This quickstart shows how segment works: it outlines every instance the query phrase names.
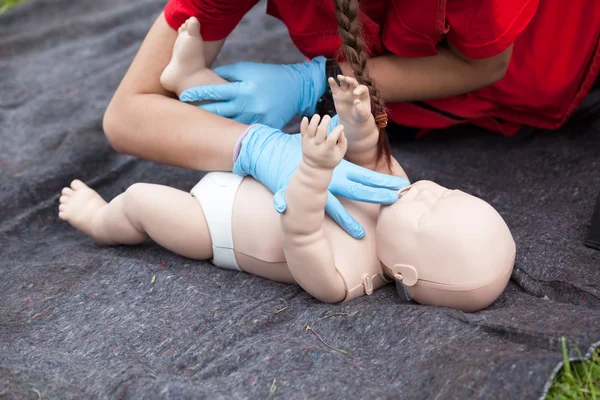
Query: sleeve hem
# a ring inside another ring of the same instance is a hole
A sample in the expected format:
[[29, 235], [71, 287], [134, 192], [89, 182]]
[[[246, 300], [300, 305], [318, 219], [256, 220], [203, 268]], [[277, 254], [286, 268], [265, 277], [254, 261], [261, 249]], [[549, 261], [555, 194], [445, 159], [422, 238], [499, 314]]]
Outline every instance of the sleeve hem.
[[235, 18], [230, 20], [212, 21], [208, 21], [200, 15], [189, 8], [182, 6], [180, 1], [174, 0], [170, 0], [166, 5], [164, 9], [164, 16], [167, 23], [171, 28], [177, 31], [182, 24], [189, 18], [193, 16], [197, 17], [200, 21], [202, 38], [206, 41], [216, 41], [225, 39], [235, 28], [243, 15], [239, 19]]

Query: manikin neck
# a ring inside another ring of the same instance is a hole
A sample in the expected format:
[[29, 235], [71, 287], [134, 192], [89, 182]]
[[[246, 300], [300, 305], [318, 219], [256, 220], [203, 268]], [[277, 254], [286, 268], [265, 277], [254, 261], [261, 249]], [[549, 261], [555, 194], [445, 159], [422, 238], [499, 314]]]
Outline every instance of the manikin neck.
[[392, 271], [390, 267], [389, 269], [384, 263], [380, 261], [381, 268], [383, 272], [384, 277], [390, 281], [394, 281], [395, 279]]

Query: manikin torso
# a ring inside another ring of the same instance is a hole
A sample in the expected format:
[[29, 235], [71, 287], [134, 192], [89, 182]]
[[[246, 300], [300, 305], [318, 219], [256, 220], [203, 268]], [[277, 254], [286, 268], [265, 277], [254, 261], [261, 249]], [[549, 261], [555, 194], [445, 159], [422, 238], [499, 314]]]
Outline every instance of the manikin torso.
[[[296, 283], [286, 263], [282, 243], [280, 216], [273, 206], [273, 194], [263, 185], [251, 178], [244, 178], [237, 192], [234, 203], [232, 219], [234, 251], [239, 266], [244, 271], [270, 279], [290, 283]], [[354, 239], [344, 231], [329, 217], [325, 218], [323, 226], [325, 236], [329, 240], [337, 269], [346, 286], [346, 301], [371, 292], [386, 284], [382, 277], [383, 273], [380, 261], [377, 257], [375, 239], [375, 228], [380, 205], [349, 201], [343, 198], [338, 198], [348, 211], [365, 229], [365, 237], [360, 240]]]

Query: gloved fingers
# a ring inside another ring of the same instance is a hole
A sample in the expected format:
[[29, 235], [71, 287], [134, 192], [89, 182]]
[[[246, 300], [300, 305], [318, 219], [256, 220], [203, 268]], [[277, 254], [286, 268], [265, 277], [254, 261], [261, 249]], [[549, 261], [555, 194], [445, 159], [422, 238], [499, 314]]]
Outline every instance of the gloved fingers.
[[349, 234], [356, 239], [364, 238], [365, 232], [363, 228], [348, 212], [334, 195], [330, 192], [328, 192], [328, 199], [325, 208], [325, 212]]
[[285, 198], [285, 187], [276, 192], [273, 197], [273, 201], [274, 205], [275, 208], [278, 213], [282, 213], [286, 211], [287, 205]]
[[237, 94], [240, 86], [240, 82], [232, 82], [234, 83], [207, 85], [205, 86], [199, 86], [187, 89], [180, 94], [180, 100], [186, 102], [191, 102], [211, 100], [214, 101], [224, 101], [233, 99]]
[[407, 179], [392, 175], [379, 173], [353, 164], [352, 167], [347, 171], [346, 176], [349, 180], [368, 186], [376, 188], [384, 188], [394, 190], [399, 190], [409, 185], [410, 183]]
[[239, 75], [243, 70], [243, 66], [244, 62], [240, 62], [232, 64], [217, 67], [212, 70], [222, 78], [228, 81], [233, 82], [242, 80]]
[[232, 118], [238, 115], [239, 111], [236, 103], [230, 101], [225, 102], [219, 102], [204, 104], [197, 107], [203, 109], [214, 114], [227, 118]]
[[394, 204], [398, 199], [398, 192], [394, 190], [372, 187], [353, 182], [348, 182], [343, 185], [336, 185], [335, 191], [337, 195], [344, 197], [351, 200], [379, 204]]
[[322, 144], [327, 136], [328, 129], [331, 118], [328, 116], [330, 115], [325, 115], [321, 120], [317, 129], [317, 131], [315, 137], [315, 142], [318, 144]]

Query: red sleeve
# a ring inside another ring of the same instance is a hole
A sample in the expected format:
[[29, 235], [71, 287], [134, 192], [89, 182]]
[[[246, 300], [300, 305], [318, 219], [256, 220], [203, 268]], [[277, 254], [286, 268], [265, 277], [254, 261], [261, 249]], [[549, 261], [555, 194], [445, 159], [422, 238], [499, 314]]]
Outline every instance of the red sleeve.
[[[412, 58], [432, 56], [437, 54], [436, 45], [442, 38], [444, 18], [443, 9], [439, 11], [439, 2], [445, 3], [445, 0], [425, 0], [411, 1], [393, 0], [389, 2], [381, 34], [382, 41], [385, 47], [391, 52], [402, 57]], [[439, 27], [441, 18], [442, 29]]]
[[167, 22], [173, 29], [177, 30], [188, 18], [193, 16], [197, 17], [200, 22], [201, 28], [201, 34], [204, 40], [209, 41], [214, 41], [226, 38], [238, 24], [243, 17], [259, 0], [169, 0], [165, 7], [164, 12], [165, 18]]
[[468, 58], [477, 59], [492, 57], [501, 53], [514, 43], [518, 35], [525, 29], [536, 13], [539, 0], [486, 0], [482, 1], [464, 0], [448, 0], [446, 6], [446, 18], [449, 30], [446, 36], [449, 42]]

